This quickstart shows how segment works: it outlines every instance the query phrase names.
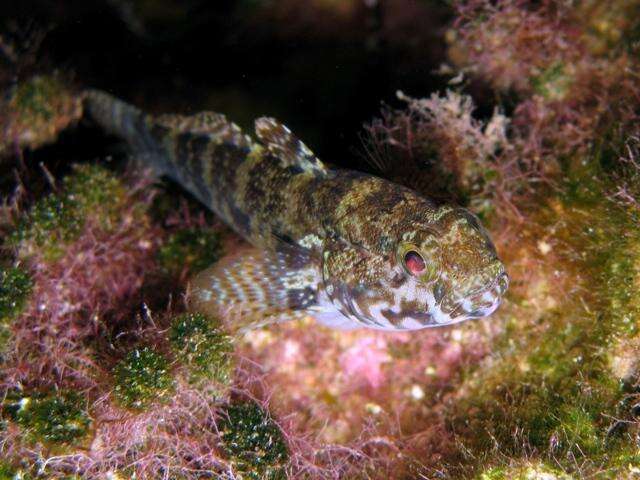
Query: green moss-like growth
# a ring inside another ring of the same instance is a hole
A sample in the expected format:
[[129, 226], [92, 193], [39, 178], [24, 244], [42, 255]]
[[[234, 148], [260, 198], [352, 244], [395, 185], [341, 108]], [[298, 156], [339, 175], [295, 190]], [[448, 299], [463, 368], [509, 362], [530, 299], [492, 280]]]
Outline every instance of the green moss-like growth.
[[74, 174], [63, 178], [63, 188], [66, 198], [73, 202], [78, 212], [86, 215], [95, 209], [103, 211], [110, 217], [116, 214], [118, 207], [123, 204], [126, 194], [124, 186], [120, 180], [110, 171], [96, 164], [82, 164], [74, 166]]
[[529, 464], [527, 465], [521, 465], [510, 467], [492, 467], [481, 473], [476, 480], [572, 480], [572, 477], [556, 469], [543, 464]]
[[558, 63], [548, 68], [540, 75], [532, 79], [532, 84], [534, 91], [549, 101], [560, 101], [564, 100], [571, 90], [571, 86], [573, 79], [567, 74], [565, 65]]
[[185, 268], [192, 273], [200, 271], [209, 266], [218, 260], [222, 254], [222, 247], [219, 233], [211, 230], [197, 229], [189, 229], [179, 231], [171, 236], [159, 251], [159, 259], [161, 264], [167, 272], [175, 273], [179, 273]]
[[[577, 463], [582, 464], [580, 474], [608, 471], [606, 478], [618, 478], [632, 465], [638, 468], [637, 460], [627, 449], [633, 442], [633, 434], [623, 429], [611, 429], [616, 419], [628, 419], [627, 424], [633, 423], [631, 414], [622, 407], [626, 395], [621, 377], [613, 374], [611, 365], [620, 344], [637, 336], [640, 314], [637, 287], [640, 277], [640, 237], [637, 214], [611, 202], [606, 196], [607, 186], [605, 176], [591, 172], [596, 166], [590, 165], [587, 172], [572, 170], [563, 195], [550, 201], [531, 222], [531, 238], [542, 238], [540, 232], [554, 231], [550, 240], [554, 246], [548, 257], [550, 274], [544, 280], [555, 298], [546, 309], [535, 309], [523, 302], [513, 310], [503, 341], [499, 340], [495, 346], [496, 355], [491, 367], [478, 370], [468, 377], [459, 400], [452, 404], [447, 416], [451, 427], [479, 465], [495, 463], [492, 453], [497, 446], [507, 458], [526, 457], [531, 452], [573, 474]], [[570, 287], [554, 283], [553, 269], [572, 281]], [[571, 288], [571, 295], [562, 294], [564, 288]]]
[[0, 322], [4, 322], [9, 321], [22, 311], [33, 286], [30, 276], [21, 267], [13, 267], [6, 269], [0, 269]]
[[16, 476], [17, 472], [9, 465], [4, 463], [0, 463], [0, 480], [13, 480]]
[[7, 413], [9, 418], [20, 425], [28, 438], [38, 442], [69, 443], [85, 436], [88, 431], [91, 421], [86, 411], [86, 406], [80, 396], [72, 392], [58, 392], [53, 394], [44, 395], [21, 396], [13, 398], [3, 406], [3, 410]]
[[114, 370], [115, 382], [115, 394], [119, 401], [125, 406], [133, 408], [141, 408], [158, 399], [162, 400], [173, 391], [173, 379], [169, 370], [169, 365], [166, 358], [148, 347], [132, 350], [123, 360], [116, 365]]
[[32, 278], [20, 267], [13, 267], [5, 269], [0, 269], [0, 360], [6, 350], [11, 337], [11, 322], [24, 308], [26, 301], [32, 290], [33, 286]]
[[74, 167], [74, 173], [63, 180], [61, 192], [49, 195], [36, 202], [26, 216], [18, 224], [9, 239], [9, 243], [18, 249], [22, 256], [28, 256], [39, 250], [48, 261], [57, 258], [64, 250], [64, 245], [77, 237], [88, 217], [98, 218], [104, 228], [109, 228], [112, 222], [116, 220], [117, 211], [125, 200], [125, 189], [119, 180], [109, 171], [96, 165], [79, 165]]
[[274, 479], [285, 478], [283, 466], [288, 459], [288, 450], [281, 431], [264, 410], [254, 403], [245, 402], [230, 405], [218, 426], [221, 432], [222, 448], [236, 465], [239, 471], [247, 472], [248, 478], [263, 479]]
[[0, 480], [32, 480], [33, 476], [21, 469], [14, 468], [9, 463], [0, 462]]
[[62, 90], [62, 86], [55, 77], [45, 76], [35, 76], [30, 81], [19, 84], [16, 89], [14, 99], [16, 107], [22, 115], [30, 115], [43, 118], [45, 120], [50, 120], [54, 113], [53, 107], [49, 102]]
[[10, 243], [20, 247], [20, 251], [28, 255], [34, 252], [35, 247], [41, 247], [45, 257], [52, 258], [59, 256], [62, 251], [62, 245], [74, 238], [79, 232], [82, 225], [82, 219], [77, 216], [72, 204], [67, 198], [52, 194], [38, 201], [31, 209], [26, 217], [17, 226], [10, 238]]
[[201, 379], [207, 379], [226, 384], [230, 383], [233, 366], [232, 354], [234, 349], [231, 337], [212, 325], [208, 318], [201, 314], [194, 314], [190, 313], [176, 317], [172, 323], [170, 334], [170, 341], [177, 358], [189, 367], [190, 379], [194, 383]]
[[36, 148], [55, 140], [59, 133], [81, 117], [82, 111], [80, 99], [67, 87], [68, 83], [57, 74], [50, 75], [38, 75], [17, 84], [0, 102], [0, 123], [4, 127], [0, 136], [0, 156], [14, 151], [13, 147], [17, 144], [18, 147]]

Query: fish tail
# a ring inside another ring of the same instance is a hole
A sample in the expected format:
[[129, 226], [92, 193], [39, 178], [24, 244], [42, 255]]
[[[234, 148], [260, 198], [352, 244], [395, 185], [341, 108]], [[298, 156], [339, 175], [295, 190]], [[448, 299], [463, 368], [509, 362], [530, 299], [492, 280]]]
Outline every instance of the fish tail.
[[157, 149], [157, 143], [150, 133], [150, 117], [137, 108], [105, 92], [97, 90], [89, 90], [84, 93], [84, 105], [85, 111], [90, 117], [94, 121], [109, 134], [122, 138], [132, 147], [139, 151], [151, 151]]
[[227, 120], [224, 115], [212, 112], [203, 112], [193, 115], [151, 115], [107, 93], [96, 90], [88, 90], [84, 95], [84, 105], [87, 115], [108, 133], [123, 139], [129, 146], [138, 160], [150, 167], [159, 175], [165, 175], [176, 181], [202, 201], [207, 206], [221, 215], [221, 201], [232, 193], [223, 190], [231, 182], [229, 177], [249, 155], [254, 146], [252, 140], [235, 124]]
[[134, 106], [123, 101], [105, 92], [97, 90], [89, 90], [84, 93], [83, 103], [86, 114], [107, 133], [120, 138], [124, 140], [133, 152], [136, 160], [149, 167], [158, 175], [164, 175], [175, 176], [174, 168], [163, 149], [162, 144], [154, 133], [154, 120], [152, 116], [147, 114]]

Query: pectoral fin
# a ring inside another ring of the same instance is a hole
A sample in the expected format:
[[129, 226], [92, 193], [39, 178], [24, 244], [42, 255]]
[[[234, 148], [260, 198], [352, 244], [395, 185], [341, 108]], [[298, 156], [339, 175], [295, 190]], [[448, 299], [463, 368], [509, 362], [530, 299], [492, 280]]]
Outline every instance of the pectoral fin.
[[277, 252], [268, 252], [253, 248], [245, 248], [222, 260], [196, 276], [192, 282], [190, 299], [192, 309], [222, 319], [231, 330], [243, 331], [284, 320], [298, 318], [307, 315], [309, 310], [317, 304], [318, 285], [321, 280], [320, 269], [303, 250], [298, 251], [290, 249]]

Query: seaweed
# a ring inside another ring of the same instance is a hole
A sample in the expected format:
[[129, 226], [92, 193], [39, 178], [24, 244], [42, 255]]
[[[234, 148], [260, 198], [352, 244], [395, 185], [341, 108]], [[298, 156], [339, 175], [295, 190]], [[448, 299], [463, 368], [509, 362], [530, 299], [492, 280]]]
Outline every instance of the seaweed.
[[254, 403], [250, 402], [233, 403], [228, 407], [218, 426], [220, 430], [223, 450], [232, 458], [237, 469], [246, 473], [247, 478], [264, 479], [281, 479], [286, 478], [282, 467], [288, 458], [288, 450], [282, 434], [277, 426], [264, 410]]
[[159, 400], [167, 399], [174, 389], [174, 382], [169, 367], [169, 361], [159, 353], [148, 347], [133, 349], [115, 366], [113, 372], [115, 384], [114, 391], [117, 398], [124, 406], [139, 409]]
[[231, 337], [223, 332], [219, 326], [212, 324], [211, 320], [201, 314], [195, 313], [188, 313], [176, 317], [172, 322], [169, 336], [172, 348], [177, 359], [186, 365], [189, 371], [190, 382], [195, 383], [203, 379], [210, 380], [225, 385], [230, 383], [233, 367], [233, 356], [234, 347]]

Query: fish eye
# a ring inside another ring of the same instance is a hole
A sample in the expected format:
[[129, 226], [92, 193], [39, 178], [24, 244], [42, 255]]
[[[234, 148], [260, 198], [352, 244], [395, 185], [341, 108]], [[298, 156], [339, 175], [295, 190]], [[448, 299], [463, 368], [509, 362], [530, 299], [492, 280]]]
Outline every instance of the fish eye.
[[418, 252], [414, 250], [408, 250], [404, 255], [403, 259], [405, 267], [409, 273], [413, 275], [418, 276], [424, 273], [426, 269], [426, 263], [422, 256]]

